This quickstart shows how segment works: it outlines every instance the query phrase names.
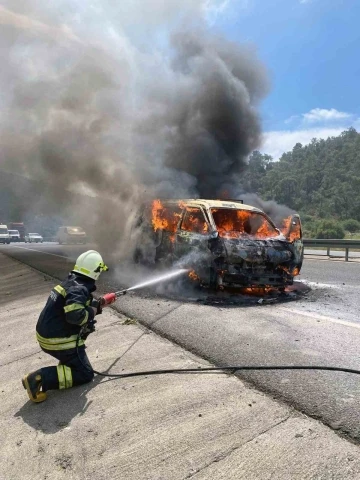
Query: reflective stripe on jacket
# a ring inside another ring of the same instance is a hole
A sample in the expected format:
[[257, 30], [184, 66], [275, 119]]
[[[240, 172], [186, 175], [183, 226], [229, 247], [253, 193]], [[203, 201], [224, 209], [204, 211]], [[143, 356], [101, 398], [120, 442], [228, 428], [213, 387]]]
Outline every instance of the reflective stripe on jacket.
[[[39, 317], [36, 328], [36, 333], [37, 339], [41, 347], [47, 350], [68, 350], [76, 348], [76, 339], [81, 328], [87, 321], [94, 319], [94, 312], [90, 305], [92, 298], [92, 293], [96, 288], [94, 280], [76, 273], [71, 273], [66, 280], [52, 289], [49, 296], [46, 304]], [[79, 346], [84, 345], [84, 340], [79, 340]]]

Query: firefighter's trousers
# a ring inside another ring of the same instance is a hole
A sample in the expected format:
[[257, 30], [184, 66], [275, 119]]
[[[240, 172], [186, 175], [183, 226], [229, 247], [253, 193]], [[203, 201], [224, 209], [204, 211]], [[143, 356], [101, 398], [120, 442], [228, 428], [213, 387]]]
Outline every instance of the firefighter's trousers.
[[[59, 364], [57, 366], [45, 367], [41, 368], [42, 384], [42, 390], [45, 391], [49, 390], [70, 388], [74, 386], [84, 384], [92, 381], [94, 376], [90, 362], [85, 351], [85, 346], [78, 347], [78, 353], [74, 349], [66, 351], [51, 351], [43, 349], [43, 351], [59, 360]], [[89, 366], [86, 369], [84, 365]], [[80, 362], [79, 355], [81, 359]]]

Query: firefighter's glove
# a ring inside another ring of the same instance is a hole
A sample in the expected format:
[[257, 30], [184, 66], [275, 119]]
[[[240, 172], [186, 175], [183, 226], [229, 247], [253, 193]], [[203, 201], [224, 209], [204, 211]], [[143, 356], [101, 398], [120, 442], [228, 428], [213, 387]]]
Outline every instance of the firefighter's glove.
[[94, 332], [95, 332], [95, 325], [97, 322], [97, 321], [93, 319], [94, 320], [89, 320], [84, 326], [82, 329], [80, 337], [82, 340], [86, 340], [89, 335]]
[[91, 306], [95, 309], [96, 309], [95, 315], [98, 315], [102, 313], [102, 306], [101, 297], [99, 300], [93, 299], [91, 303]]

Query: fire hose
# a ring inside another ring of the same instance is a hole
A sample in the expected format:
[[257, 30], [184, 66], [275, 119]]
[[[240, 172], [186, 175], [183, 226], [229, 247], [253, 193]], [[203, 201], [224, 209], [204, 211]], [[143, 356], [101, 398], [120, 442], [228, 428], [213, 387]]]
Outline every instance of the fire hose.
[[[79, 353], [79, 343], [83, 331], [86, 326], [86, 323], [80, 331], [77, 337], [76, 344], [76, 351], [79, 359], [83, 367], [100, 376], [114, 378], [127, 378], [131, 377], [144, 376], [168, 374], [195, 374], [213, 372], [236, 374], [234, 373], [238, 371], [253, 371], [298, 370], [307, 370], [328, 371], [350, 373], [360, 375], [360, 370], [341, 367], [308, 365], [241, 365], [210, 367], [203, 367], [180, 369], [164, 369], [144, 371], [134, 372], [119, 374], [114, 373], [110, 374], [94, 370], [83, 362]], [[126, 289], [106, 294], [99, 298], [99, 302], [102, 308], [110, 305], [116, 301], [121, 296], [125, 295], [130, 289]]]

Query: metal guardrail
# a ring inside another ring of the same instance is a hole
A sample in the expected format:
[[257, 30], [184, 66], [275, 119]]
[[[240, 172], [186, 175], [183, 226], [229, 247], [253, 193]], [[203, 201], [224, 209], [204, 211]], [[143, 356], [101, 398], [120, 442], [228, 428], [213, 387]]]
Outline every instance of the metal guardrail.
[[345, 249], [345, 261], [349, 261], [349, 251], [352, 247], [352, 249], [360, 249], [360, 240], [332, 239], [303, 239], [304, 247], [325, 247], [327, 250], [327, 255], [330, 256], [330, 252], [331, 248], [336, 248]]

